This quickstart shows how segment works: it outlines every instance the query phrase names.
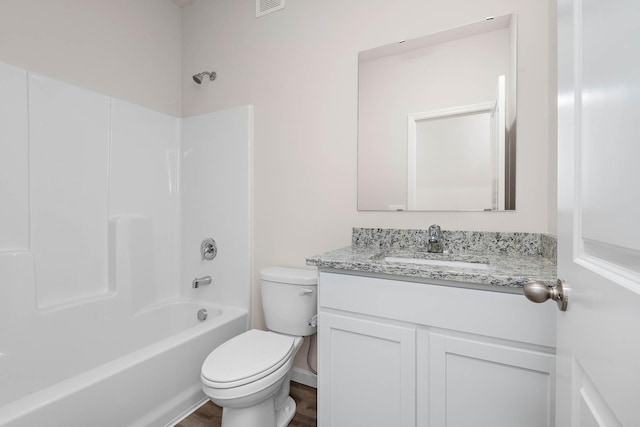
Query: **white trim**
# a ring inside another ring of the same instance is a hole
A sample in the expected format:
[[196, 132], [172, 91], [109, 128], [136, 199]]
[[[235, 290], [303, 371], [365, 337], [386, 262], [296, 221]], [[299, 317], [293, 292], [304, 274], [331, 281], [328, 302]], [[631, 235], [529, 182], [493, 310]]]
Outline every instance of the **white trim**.
[[296, 367], [294, 367], [291, 374], [291, 380], [296, 382], [302, 384], [306, 385], [310, 387], [317, 388], [317, 376], [311, 372], [311, 371]]
[[407, 165], [407, 206], [408, 210], [416, 210], [416, 175], [417, 171], [416, 160], [417, 139], [416, 122], [419, 121], [429, 119], [461, 115], [474, 114], [485, 112], [491, 113], [496, 107], [496, 101], [492, 101], [482, 103], [472, 104], [408, 114], [408, 118]]
[[185, 419], [189, 416], [196, 411], [210, 400], [208, 396], [205, 395], [201, 400], [197, 402], [188, 409], [168, 423], [167, 423], [165, 427], [173, 427], [177, 424]]
[[506, 130], [507, 126], [506, 119], [506, 83], [504, 75], [499, 75], [497, 83], [497, 98], [495, 119], [495, 138], [494, 140], [497, 145], [494, 158], [497, 166], [493, 172], [495, 183], [494, 192], [495, 206], [491, 206], [495, 210], [506, 210], [505, 200], [506, 168]]
[[407, 116], [414, 121], [414, 125], [416, 121], [434, 118], [440, 118], [449, 116], [470, 114], [483, 112], [486, 111], [492, 111], [496, 106], [496, 102], [494, 101], [464, 105], [434, 110], [430, 110], [425, 112], [412, 113]]

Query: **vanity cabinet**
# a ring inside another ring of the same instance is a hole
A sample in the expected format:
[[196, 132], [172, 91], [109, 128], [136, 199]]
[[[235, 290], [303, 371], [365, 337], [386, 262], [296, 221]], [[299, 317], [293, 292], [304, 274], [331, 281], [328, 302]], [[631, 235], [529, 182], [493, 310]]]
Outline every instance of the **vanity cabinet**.
[[319, 279], [318, 355], [318, 426], [323, 427], [343, 427], [359, 425], [387, 427], [460, 427], [481, 426], [504, 427], [532, 427], [553, 426], [553, 402], [555, 354], [555, 304], [532, 304], [520, 294], [497, 292], [448, 286], [333, 273], [321, 271]]

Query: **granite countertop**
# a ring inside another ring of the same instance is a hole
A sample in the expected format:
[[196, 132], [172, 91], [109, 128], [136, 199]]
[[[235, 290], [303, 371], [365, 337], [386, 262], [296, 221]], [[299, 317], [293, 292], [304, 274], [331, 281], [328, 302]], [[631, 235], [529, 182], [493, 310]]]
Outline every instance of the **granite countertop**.
[[[551, 286], [556, 282], [556, 265], [541, 256], [534, 256], [462, 253], [456, 254], [441, 254], [397, 249], [383, 250], [379, 248], [351, 246], [335, 250], [316, 256], [307, 259], [307, 265], [311, 265], [321, 268], [367, 273], [374, 273], [425, 279], [452, 281], [475, 284], [512, 287], [520, 288], [529, 281], [540, 280]], [[383, 257], [418, 258], [457, 261], [488, 264], [489, 269], [481, 269], [446, 266], [425, 265], [409, 263], [387, 262]]]
[[[540, 280], [551, 286], [555, 284], [557, 275], [555, 263], [549, 258], [531, 251], [522, 254], [518, 251], [500, 252], [489, 250], [478, 251], [456, 250], [444, 254], [430, 253], [423, 248], [409, 245], [383, 246], [367, 242], [367, 244], [355, 244], [306, 259], [306, 263], [321, 269], [343, 270], [355, 273], [398, 276], [426, 282], [432, 280], [456, 282], [466, 284], [495, 286], [512, 288], [522, 288], [528, 281]], [[488, 264], [488, 268], [482, 269], [453, 266], [429, 265], [385, 261], [384, 257], [414, 258]], [[359, 239], [364, 229], [354, 229], [354, 244], [356, 240], [356, 231], [360, 232]], [[513, 240], [513, 232], [508, 238]], [[498, 240], [504, 240], [504, 234]], [[497, 240], [492, 235], [492, 241]]]

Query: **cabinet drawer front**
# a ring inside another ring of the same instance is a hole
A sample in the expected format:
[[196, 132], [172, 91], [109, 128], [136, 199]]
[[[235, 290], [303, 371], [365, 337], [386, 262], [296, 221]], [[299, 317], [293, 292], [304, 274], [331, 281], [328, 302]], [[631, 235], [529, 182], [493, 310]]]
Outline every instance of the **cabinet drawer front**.
[[413, 323], [477, 334], [549, 347], [555, 347], [555, 332], [556, 308], [554, 303], [534, 304], [530, 302], [522, 295], [461, 288], [368, 277], [321, 272], [319, 283], [319, 306], [324, 307], [392, 319]]

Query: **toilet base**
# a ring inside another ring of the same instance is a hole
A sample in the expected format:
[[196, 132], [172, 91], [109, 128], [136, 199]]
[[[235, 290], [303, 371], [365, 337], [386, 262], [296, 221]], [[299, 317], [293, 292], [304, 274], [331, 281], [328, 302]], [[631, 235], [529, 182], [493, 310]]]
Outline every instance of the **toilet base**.
[[296, 412], [296, 404], [292, 397], [289, 396], [286, 401], [284, 405], [276, 413], [276, 427], [287, 427], [291, 421], [294, 417]]
[[220, 427], [242, 427], [255, 426], [276, 427], [276, 420], [274, 408], [274, 401], [272, 396], [257, 405], [246, 408], [235, 408], [223, 407], [222, 422]]
[[272, 397], [255, 406], [248, 408], [234, 409], [236, 408], [223, 407], [222, 422], [220, 427], [245, 427], [249, 426], [272, 427], [287, 427], [295, 415], [296, 409], [296, 404], [292, 397], [288, 397], [285, 403], [279, 411], [274, 411], [274, 399]]

